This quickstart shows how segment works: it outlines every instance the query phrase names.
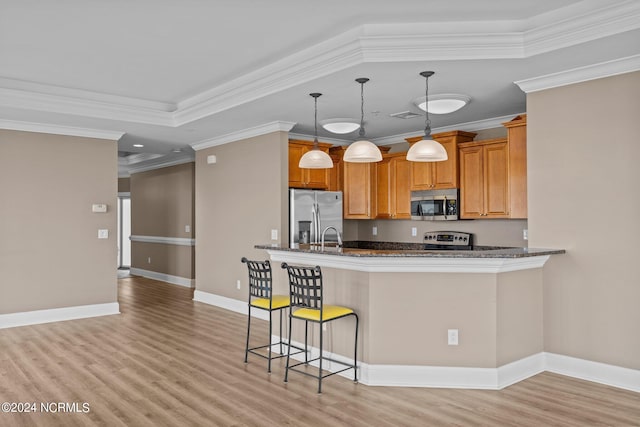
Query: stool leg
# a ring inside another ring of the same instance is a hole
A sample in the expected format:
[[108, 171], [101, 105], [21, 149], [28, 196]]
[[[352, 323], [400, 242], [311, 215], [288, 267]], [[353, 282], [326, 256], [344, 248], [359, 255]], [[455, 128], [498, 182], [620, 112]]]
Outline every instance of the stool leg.
[[279, 334], [279, 343], [280, 353], [278, 354], [282, 355], [283, 353], [283, 349], [282, 344], [283, 344], [282, 325], [282, 315], [283, 309], [280, 309], [279, 311], [280, 315]]
[[284, 382], [288, 382], [288, 376], [290, 357], [291, 345], [292, 325], [292, 317], [290, 313], [289, 318], [289, 323], [288, 344], [287, 356], [285, 374]]
[[322, 320], [319, 324], [319, 352], [320, 350], [319, 359], [319, 365], [318, 386], [318, 393], [321, 393], [322, 378], [323, 354], [323, 325]]
[[358, 315], [354, 313], [355, 319], [356, 317], [355, 334], [354, 357], [354, 367], [353, 365], [354, 371], [354, 382], [358, 382], [357, 373], [357, 351], [358, 331], [359, 320]]
[[272, 310], [269, 310], [269, 330], [268, 341], [269, 345], [268, 350], [268, 373], [271, 373], [271, 369], [272, 351], [272, 347], [271, 343], [272, 339]]
[[248, 310], [247, 331], [246, 343], [245, 352], [245, 356], [244, 363], [248, 363], [248, 359], [249, 339], [250, 331], [251, 311], [251, 306], [249, 303]]
[[307, 347], [308, 329], [308, 322], [309, 321], [305, 320], [305, 363], [308, 363], [308, 351]]

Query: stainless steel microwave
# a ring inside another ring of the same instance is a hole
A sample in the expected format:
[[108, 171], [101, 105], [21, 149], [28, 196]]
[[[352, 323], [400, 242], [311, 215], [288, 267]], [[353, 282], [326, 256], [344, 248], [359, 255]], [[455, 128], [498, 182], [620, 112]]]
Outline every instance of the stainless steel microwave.
[[411, 219], [416, 220], [458, 220], [458, 189], [447, 189], [445, 190], [437, 190], [415, 191], [411, 191]]

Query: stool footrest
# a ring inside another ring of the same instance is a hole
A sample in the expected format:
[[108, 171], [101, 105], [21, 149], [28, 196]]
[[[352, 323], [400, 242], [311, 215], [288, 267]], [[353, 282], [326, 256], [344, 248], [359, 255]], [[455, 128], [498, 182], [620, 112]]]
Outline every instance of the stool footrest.
[[[248, 352], [266, 359], [269, 359], [269, 357], [263, 354], [256, 351], [255, 350], [266, 348], [273, 346], [280, 345], [288, 346], [288, 342], [281, 341], [280, 342], [276, 342], [269, 344], [249, 348], [247, 351]], [[306, 351], [302, 348], [298, 347], [294, 345], [291, 345], [292, 348], [299, 350], [299, 351], [290, 354], [293, 354], [291, 355], [303, 353]], [[270, 359], [276, 359], [288, 356], [285, 352], [277, 356], [272, 355]]]
[[[323, 375], [318, 374], [314, 374], [300, 370], [294, 368], [298, 366], [305, 365], [310, 365], [310, 363], [321, 359], [318, 356], [317, 358], [311, 359], [305, 362], [299, 362], [295, 364], [289, 366], [289, 370], [291, 370], [298, 373], [316, 378], [324, 378], [346, 371], [350, 369], [355, 369], [354, 365], [344, 362], [336, 360], [331, 358], [325, 357], [322, 358], [323, 361], [328, 361], [339, 364], [345, 366], [345, 368]], [[319, 367], [313, 367], [319, 370]]]

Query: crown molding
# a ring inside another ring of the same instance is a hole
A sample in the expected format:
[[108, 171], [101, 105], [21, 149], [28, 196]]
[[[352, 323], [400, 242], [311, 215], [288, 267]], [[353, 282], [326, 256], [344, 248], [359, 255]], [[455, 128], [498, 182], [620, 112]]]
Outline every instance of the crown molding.
[[524, 58], [640, 28], [640, 1], [626, 0], [598, 8], [594, 7], [594, 2], [581, 2], [524, 20], [500, 21], [422, 23], [410, 24], [366, 24], [336, 36], [196, 95], [174, 103], [152, 101], [0, 78], [0, 106], [164, 126], [178, 127], [215, 114], [363, 63], [372, 62]]
[[[514, 114], [477, 121], [462, 123], [454, 125], [432, 128], [432, 134], [459, 130], [464, 131], [472, 132], [480, 130], [502, 127], [502, 123], [507, 122], [511, 120], [519, 114]], [[404, 138], [416, 137], [421, 131], [410, 132], [381, 138], [371, 139], [377, 145], [391, 145], [406, 142]]]
[[6, 120], [0, 119], [0, 129], [14, 130], [21, 131], [53, 134], [58, 135], [75, 136], [119, 141], [118, 140], [124, 135], [124, 132], [84, 128], [73, 127], [51, 124], [36, 123], [20, 121]]
[[582, 82], [623, 74], [640, 70], [640, 54], [628, 57], [614, 60], [601, 63], [573, 69], [515, 82], [525, 93], [529, 93]]
[[[319, 141], [323, 143], [330, 143], [335, 145], [339, 145], [343, 146], [348, 145], [355, 140], [355, 138], [349, 139], [341, 139], [328, 137], [319, 137]], [[298, 133], [294, 133], [290, 132], [289, 137], [290, 139], [294, 139], [313, 142], [314, 140], [314, 136], [305, 134]]]
[[139, 173], [162, 168], [193, 162], [195, 161], [195, 154], [186, 154], [178, 157], [172, 157], [169, 159], [164, 159], [160, 158], [155, 161], [146, 162], [146, 164], [135, 167], [119, 166], [125, 170], [119, 172], [119, 177], [126, 177], [132, 174]]
[[24, 90], [9, 89], [0, 87], [0, 106], [73, 115], [80, 116], [148, 124], [174, 127], [173, 113], [155, 108], [150, 104], [144, 101], [128, 103], [115, 102], [116, 97], [112, 95], [97, 95], [92, 92], [89, 99], [78, 94], [85, 92], [72, 89], [62, 90], [58, 87], [56, 93], [41, 93]]
[[196, 151], [233, 142], [240, 140], [259, 136], [275, 132], [288, 132], [297, 124], [293, 122], [275, 121], [243, 130], [204, 140], [190, 144], [192, 148]]
[[561, 10], [537, 16], [527, 21], [531, 28], [524, 32], [524, 46], [525, 56], [528, 57], [560, 49], [633, 30], [640, 28], [640, 1], [623, 1], [600, 8], [583, 11], [584, 4], [571, 5]]

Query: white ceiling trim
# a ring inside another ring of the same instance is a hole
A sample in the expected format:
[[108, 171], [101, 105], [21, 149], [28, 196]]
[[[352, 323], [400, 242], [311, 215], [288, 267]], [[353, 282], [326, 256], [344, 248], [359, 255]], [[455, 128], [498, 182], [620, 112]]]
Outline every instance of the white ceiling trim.
[[0, 88], [0, 106], [73, 115], [78, 116], [106, 119], [174, 127], [172, 113], [150, 108], [147, 103], [143, 108], [144, 100], [138, 106], [113, 103], [106, 94], [103, 100], [88, 99], [75, 97], [75, 90], [69, 89], [71, 95], [59, 93], [53, 94], [32, 92], [23, 90]]
[[[583, 5], [579, 8], [564, 8], [560, 15], [546, 14], [520, 21], [474, 22], [459, 22], [427, 24], [367, 24], [337, 36], [204, 92], [173, 104], [115, 96], [73, 89], [36, 84], [9, 82], [13, 88], [0, 88], [0, 105], [75, 115], [175, 127], [212, 115], [362, 63], [372, 62], [443, 60], [516, 58], [523, 58], [635, 29], [640, 28], [640, 1], [623, 1], [607, 7], [585, 11]], [[0, 82], [0, 86], [8, 84], [6, 80]]]
[[123, 132], [85, 128], [71, 127], [59, 125], [47, 124], [8, 120], [0, 120], [0, 129], [23, 131], [41, 133], [45, 133], [58, 135], [75, 136], [111, 140], [117, 141], [125, 134]]
[[[327, 137], [319, 137], [320, 142], [325, 143], [330, 143], [335, 145], [339, 145], [343, 146], [348, 145], [356, 140], [356, 138], [346, 139], [342, 139]], [[289, 132], [289, 139], [294, 139], [308, 141], [313, 142], [315, 136], [306, 134], [294, 133]]]
[[627, 1], [614, 4], [601, 8], [571, 15], [535, 26], [524, 33], [524, 42], [525, 56], [528, 57], [572, 46], [605, 37], [640, 28], [640, 1]]
[[[432, 134], [447, 132], [458, 130], [472, 132], [480, 130], [501, 127], [503, 123], [511, 120], [519, 114], [517, 114], [491, 118], [483, 120], [463, 123], [449, 126], [438, 127], [432, 129]], [[406, 142], [405, 138], [415, 137], [420, 135], [420, 132], [415, 132], [405, 133], [381, 138], [371, 139], [377, 145], [391, 145]]]
[[640, 54], [606, 62], [546, 75], [534, 78], [517, 81], [515, 82], [525, 93], [529, 93], [563, 86], [617, 75], [640, 70]]
[[195, 161], [195, 156], [191, 153], [185, 154], [178, 157], [172, 157], [166, 160], [159, 159], [161, 160], [151, 163], [147, 163], [143, 165], [136, 167], [121, 167], [118, 169], [125, 169], [119, 172], [119, 177], [126, 177], [132, 174], [178, 165], [193, 162]]
[[295, 126], [296, 122], [276, 121], [243, 130], [204, 140], [190, 144], [193, 149], [197, 151], [204, 149], [229, 143], [241, 140], [259, 136], [275, 132], [288, 132]]

